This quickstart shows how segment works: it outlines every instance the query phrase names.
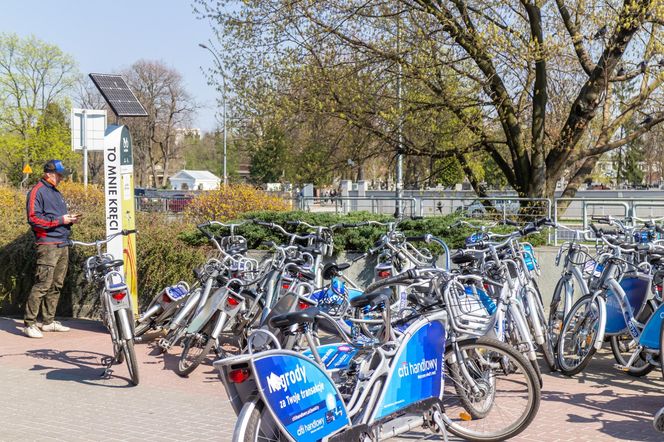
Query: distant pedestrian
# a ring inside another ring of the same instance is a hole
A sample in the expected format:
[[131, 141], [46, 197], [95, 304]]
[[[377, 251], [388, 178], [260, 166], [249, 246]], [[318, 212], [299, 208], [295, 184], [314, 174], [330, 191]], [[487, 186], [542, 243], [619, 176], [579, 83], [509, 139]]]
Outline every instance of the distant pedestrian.
[[[40, 180], [28, 193], [26, 204], [27, 219], [35, 236], [37, 259], [34, 284], [27, 298], [24, 320], [25, 326], [24, 333], [31, 338], [43, 338], [42, 332], [67, 332], [69, 328], [54, 320], [55, 314], [68, 266], [69, 247], [56, 247], [69, 239], [72, 225], [80, 220], [81, 215], [68, 213], [66, 202], [56, 187], [68, 173], [60, 160], [50, 160], [44, 166], [44, 174]], [[41, 309], [42, 325], [40, 330], [35, 323]]]

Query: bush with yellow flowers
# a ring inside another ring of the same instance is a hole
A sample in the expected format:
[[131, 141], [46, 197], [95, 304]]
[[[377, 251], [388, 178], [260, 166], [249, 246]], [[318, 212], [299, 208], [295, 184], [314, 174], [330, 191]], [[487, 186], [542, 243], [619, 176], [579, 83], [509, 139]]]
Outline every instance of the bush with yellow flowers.
[[278, 197], [272, 196], [265, 192], [250, 185], [244, 184], [236, 184], [232, 185], [226, 185], [216, 190], [203, 193], [192, 200], [185, 210], [185, 214], [196, 222], [210, 220], [222, 221], [236, 218], [244, 213], [261, 210], [266, 211], [281, 212], [291, 210], [291, 204]]

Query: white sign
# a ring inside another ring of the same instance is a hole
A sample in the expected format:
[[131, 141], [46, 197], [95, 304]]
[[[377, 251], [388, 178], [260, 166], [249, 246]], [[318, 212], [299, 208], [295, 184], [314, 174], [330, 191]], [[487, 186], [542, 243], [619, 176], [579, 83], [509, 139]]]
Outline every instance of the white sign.
[[104, 151], [104, 139], [107, 121], [107, 110], [72, 109], [71, 116], [71, 141], [73, 150], [82, 150], [85, 145], [89, 151]]
[[[106, 233], [107, 236], [117, 233], [122, 230], [122, 212], [121, 177], [120, 166], [121, 168], [121, 139], [124, 126], [115, 126], [113, 125], [108, 127], [106, 138], [106, 147], [104, 150], [104, 181], [105, 199]], [[111, 254], [116, 259], [123, 259], [123, 240], [121, 235], [107, 244], [107, 252]]]

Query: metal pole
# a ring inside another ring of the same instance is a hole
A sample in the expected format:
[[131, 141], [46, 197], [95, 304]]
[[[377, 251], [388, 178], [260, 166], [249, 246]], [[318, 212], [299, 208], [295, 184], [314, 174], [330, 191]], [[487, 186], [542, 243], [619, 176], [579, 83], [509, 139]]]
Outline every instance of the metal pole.
[[199, 43], [198, 46], [209, 51], [213, 56], [216, 60], [220, 75], [222, 76], [223, 85], [222, 96], [223, 116], [222, 118], [223, 122], [223, 180], [224, 186], [228, 184], [227, 165], [227, 139], [226, 100], [226, 78], [222, 68], [222, 64], [216, 53], [205, 44]]
[[[402, 90], [401, 86], [402, 68], [401, 63], [398, 63], [397, 84], [396, 82], [397, 94], [397, 100], [398, 122], [397, 133], [398, 137], [397, 152], [396, 177], [396, 206], [395, 215], [398, 219], [402, 214], [401, 205], [401, 199], [403, 195], [403, 140], [402, 127], [403, 123], [402, 106]], [[400, 20], [397, 16], [397, 54], [400, 54], [400, 45], [401, 33]]]
[[223, 178], [224, 186], [226, 186], [228, 182], [227, 175], [227, 139], [226, 106], [226, 85], [225, 76], [222, 75], [223, 81]]
[[88, 184], [88, 151], [87, 146], [88, 148], [87, 119], [87, 113], [85, 109], [82, 112], [82, 122], [81, 129], [83, 133], [83, 144], [82, 148], [83, 152], [83, 168], [84, 188], [87, 188]]

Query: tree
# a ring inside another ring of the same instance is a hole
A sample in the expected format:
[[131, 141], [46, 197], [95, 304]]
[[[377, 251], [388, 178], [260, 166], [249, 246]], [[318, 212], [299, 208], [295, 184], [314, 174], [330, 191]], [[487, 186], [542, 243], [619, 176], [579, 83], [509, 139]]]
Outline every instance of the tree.
[[256, 147], [251, 156], [250, 173], [252, 180], [257, 183], [272, 183], [282, 181], [283, 172], [287, 159], [287, 149], [285, 135], [276, 127], [272, 126], [267, 128], [264, 136]]
[[147, 184], [146, 172], [151, 175], [153, 186], [166, 186], [172, 162], [181, 156], [181, 146], [176, 141], [178, 129], [186, 129], [191, 122], [195, 106], [193, 100], [185, 88], [182, 76], [174, 69], [167, 66], [162, 61], [139, 60], [123, 73], [128, 84], [148, 113], [147, 118], [128, 118], [127, 123], [132, 129], [137, 180], [142, 185]]
[[[570, 177], [563, 196], [573, 196], [580, 184], [590, 175], [601, 155], [642, 136], [664, 120], [664, 114], [659, 103], [662, 98], [662, 67], [657, 58], [662, 49], [660, 39], [664, 10], [661, 0], [600, 0], [588, 8], [585, 1], [563, 0], [544, 2], [537, 0], [401, 0], [388, 3], [376, 0], [332, 0], [324, 2], [281, 0], [270, 2], [248, 0], [238, 7], [226, 7], [226, 2], [196, 0], [198, 12], [220, 26], [216, 29], [228, 58], [247, 65], [272, 80], [288, 66], [312, 59], [324, 70], [343, 66], [347, 69], [373, 73], [374, 83], [383, 84], [401, 73], [409, 89], [427, 99], [405, 101], [397, 120], [436, 109], [455, 116], [470, 136], [464, 137], [452, 153], [429, 149], [429, 154], [455, 156], [478, 194], [486, 194], [468, 160], [478, 150], [489, 155], [519, 196], [551, 197], [562, 175]], [[342, 110], [357, 126], [376, 132], [395, 149], [397, 124], [369, 125], [363, 113], [348, 113], [347, 107]], [[614, 85], [627, 81], [637, 82], [636, 92], [621, 104], [614, 93]], [[621, 139], [616, 133], [625, 120], [641, 116], [642, 122], [637, 130]], [[404, 151], [412, 155], [424, 154], [421, 143], [406, 140]], [[394, 93], [385, 87], [383, 98], [395, 101]]]
[[72, 57], [62, 52], [58, 47], [39, 40], [35, 37], [21, 38], [14, 34], [1, 34], [0, 35], [0, 170], [15, 184], [22, 180], [21, 170], [26, 163], [32, 164], [35, 171], [33, 178], [38, 175], [41, 164], [50, 158], [59, 158], [69, 161], [72, 168], [76, 163], [77, 156], [71, 152], [70, 142], [67, 93], [71, 91], [77, 79], [76, 64]]

